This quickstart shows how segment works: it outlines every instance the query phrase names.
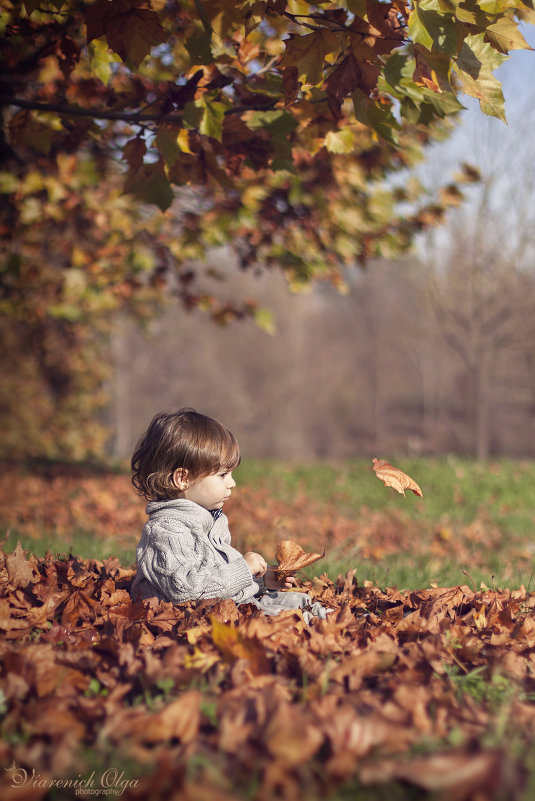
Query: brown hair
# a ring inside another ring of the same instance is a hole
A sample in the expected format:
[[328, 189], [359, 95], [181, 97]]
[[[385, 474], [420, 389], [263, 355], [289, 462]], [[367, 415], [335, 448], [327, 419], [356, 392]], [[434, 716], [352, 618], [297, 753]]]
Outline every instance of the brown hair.
[[176, 412], [160, 413], [154, 417], [135, 448], [132, 458], [132, 482], [139, 494], [147, 500], [165, 500], [180, 497], [180, 491], [174, 480], [173, 473], [179, 468], [188, 470], [188, 480], [197, 480], [220, 471], [229, 472], [237, 467], [241, 458], [238, 444], [232, 433], [219, 422], [192, 409], [184, 408]]

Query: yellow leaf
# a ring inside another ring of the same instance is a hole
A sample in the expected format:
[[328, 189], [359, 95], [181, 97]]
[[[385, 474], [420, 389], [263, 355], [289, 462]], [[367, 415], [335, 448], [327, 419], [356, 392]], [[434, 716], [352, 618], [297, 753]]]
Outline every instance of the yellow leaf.
[[337, 131], [329, 131], [325, 138], [325, 146], [328, 151], [334, 153], [349, 153], [353, 151], [354, 147], [354, 136], [352, 130], [347, 127]]
[[214, 653], [203, 652], [199, 648], [195, 647], [193, 654], [188, 654], [184, 659], [184, 668], [198, 670], [203, 673], [207, 672], [212, 667], [220, 660], [218, 655]]
[[211, 616], [212, 628], [212, 641], [225, 660], [232, 663], [240, 659], [246, 660], [252, 673], [256, 674], [269, 673], [269, 664], [262, 644], [256, 637], [252, 638], [245, 637], [238, 629], [231, 625], [227, 625]]
[[194, 155], [189, 146], [189, 132], [186, 128], [181, 128], [179, 132], [176, 140], [177, 144], [181, 151], [191, 155]]

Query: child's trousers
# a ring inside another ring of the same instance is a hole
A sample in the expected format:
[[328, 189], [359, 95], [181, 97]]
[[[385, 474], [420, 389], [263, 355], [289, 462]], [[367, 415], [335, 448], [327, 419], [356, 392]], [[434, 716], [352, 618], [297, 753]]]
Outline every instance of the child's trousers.
[[269, 591], [259, 597], [253, 599], [253, 603], [266, 614], [271, 615], [275, 615], [283, 611], [295, 609], [301, 609], [306, 623], [309, 624], [313, 617], [320, 619], [325, 619], [327, 612], [332, 610], [324, 608], [319, 602], [313, 602], [309, 595], [305, 593], [291, 592]]

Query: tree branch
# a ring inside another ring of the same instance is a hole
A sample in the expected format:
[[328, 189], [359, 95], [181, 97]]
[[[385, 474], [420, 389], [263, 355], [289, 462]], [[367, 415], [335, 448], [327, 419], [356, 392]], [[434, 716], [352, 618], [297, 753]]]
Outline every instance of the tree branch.
[[53, 104], [13, 97], [9, 95], [0, 94], [0, 103], [11, 105], [26, 109], [54, 113], [64, 116], [85, 117], [131, 122], [138, 124], [142, 124], [148, 121], [161, 121], [182, 122], [182, 115], [157, 113], [151, 114], [146, 114], [142, 112], [113, 111], [109, 111], [94, 109], [86, 109], [75, 106], [66, 106], [58, 104]]
[[[173, 114], [159, 113], [147, 114], [142, 111], [133, 112], [121, 111], [110, 111], [90, 109], [85, 109], [80, 107], [46, 103], [14, 97], [0, 93], [0, 104], [11, 105], [26, 109], [52, 113], [68, 117], [87, 117], [97, 119], [104, 119], [127, 122], [142, 125], [148, 122], [171, 122], [182, 123], [184, 118], [179, 114]], [[276, 97], [270, 104], [253, 104], [245, 106], [236, 106], [225, 111], [225, 115], [232, 114], [237, 114], [250, 110], [264, 111], [273, 108], [277, 101]]]

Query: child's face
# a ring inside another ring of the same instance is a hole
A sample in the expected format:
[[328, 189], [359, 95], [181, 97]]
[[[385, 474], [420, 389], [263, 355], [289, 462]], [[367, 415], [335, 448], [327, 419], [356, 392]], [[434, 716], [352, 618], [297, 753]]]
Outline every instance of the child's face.
[[222, 508], [224, 503], [231, 496], [231, 491], [236, 485], [231, 472], [224, 472], [204, 477], [197, 481], [191, 483], [182, 493], [183, 497], [196, 503], [210, 511]]

